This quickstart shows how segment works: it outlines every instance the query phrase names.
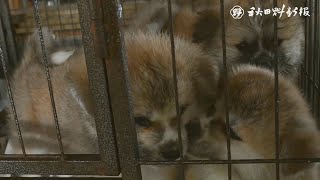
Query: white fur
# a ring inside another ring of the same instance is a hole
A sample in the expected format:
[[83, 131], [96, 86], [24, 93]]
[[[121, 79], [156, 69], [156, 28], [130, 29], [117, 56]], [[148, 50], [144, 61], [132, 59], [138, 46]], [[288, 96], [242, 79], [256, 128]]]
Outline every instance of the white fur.
[[57, 65], [63, 64], [64, 62], [70, 58], [70, 56], [72, 56], [74, 52], [74, 50], [72, 51], [60, 51], [56, 52], [51, 55], [51, 63]]

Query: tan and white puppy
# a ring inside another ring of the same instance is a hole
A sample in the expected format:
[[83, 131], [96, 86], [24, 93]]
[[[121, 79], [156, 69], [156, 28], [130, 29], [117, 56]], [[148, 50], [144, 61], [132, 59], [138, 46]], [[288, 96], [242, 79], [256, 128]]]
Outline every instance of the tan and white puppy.
[[[275, 65], [274, 24], [272, 10], [270, 15], [264, 15], [262, 16], [256, 15], [249, 17], [247, 12], [253, 7], [257, 10], [258, 8], [263, 9], [273, 9], [273, 0], [236, 0], [234, 1], [224, 1], [224, 16], [226, 40], [226, 49], [227, 63], [231, 66], [235, 66], [243, 64], [252, 64], [268, 68], [273, 70]], [[220, 0], [195, 0], [193, 4], [195, 6], [193, 10], [187, 5], [189, 1], [180, 0], [182, 1], [173, 1], [172, 11], [174, 35], [184, 37], [193, 42], [201, 45], [207, 52], [215, 57], [215, 60], [219, 60], [222, 65], [223, 59], [222, 34], [220, 4]], [[296, 80], [299, 72], [300, 66], [303, 62], [304, 54], [304, 21], [302, 17], [298, 16], [288, 17], [285, 12], [278, 20], [278, 64], [280, 73], [291, 79]], [[154, 3], [149, 4], [133, 22], [133, 27], [141, 29], [152, 29], [157, 32], [158, 31], [170, 32], [168, 24], [169, 18], [167, 3]], [[303, 6], [303, 1], [287, 0], [279, 0], [277, 6], [281, 8], [284, 5], [291, 8]], [[230, 10], [236, 5], [241, 6], [245, 12], [241, 19], [234, 19], [230, 14]]]
[[[236, 0], [225, 3], [225, 19], [226, 51], [227, 61], [229, 65], [234, 66], [245, 64], [251, 64], [267, 68], [273, 70], [275, 65], [275, 48], [274, 41], [275, 37], [274, 30], [273, 12], [269, 15], [255, 15], [249, 18], [248, 11], [253, 7], [257, 10], [269, 9], [273, 8], [273, 0]], [[302, 17], [298, 16], [288, 17], [285, 12], [280, 19], [278, 17], [278, 55], [277, 53], [279, 72], [288, 78], [295, 80], [299, 73], [300, 66], [303, 62], [304, 54], [304, 21]], [[221, 18], [220, 7], [213, 9], [208, 9], [200, 12], [198, 16], [201, 16], [196, 24], [193, 40], [196, 43], [200, 43], [206, 49], [222, 61], [222, 37]], [[294, 8], [295, 6], [302, 7], [303, 5], [302, 1], [286, 0], [278, 0], [278, 7], [282, 8], [282, 6]], [[236, 5], [241, 6], [245, 12], [241, 19], [234, 19], [230, 14], [230, 10]]]
[[[229, 80], [227, 85], [229, 89], [228, 108], [230, 124], [231, 158], [235, 160], [244, 159], [276, 159], [275, 100], [275, 83], [274, 72], [258, 67], [247, 65], [243, 65], [233, 69], [229, 76]], [[307, 104], [297, 87], [290, 81], [280, 76], [279, 81], [279, 155], [281, 159], [319, 158], [320, 154], [320, 135], [314, 119], [313, 119]], [[224, 97], [217, 104], [215, 113], [212, 118], [202, 119], [206, 126], [202, 127], [202, 133], [197, 140], [191, 141], [192, 145], [189, 145], [189, 152], [197, 158], [203, 158], [219, 160], [227, 159], [227, 129], [225, 117], [226, 111], [224, 108]], [[276, 165], [272, 163], [248, 164], [236, 164], [232, 165], [232, 173], [235, 179], [244, 180], [271, 180], [276, 178]], [[284, 163], [280, 164], [280, 173], [281, 179], [288, 180], [313, 180], [318, 179], [316, 163], [298, 162], [296, 163]], [[204, 164], [202, 167], [190, 168], [190, 175], [191, 179], [211, 179], [206, 177], [200, 178], [202, 173], [211, 171], [210, 176], [222, 175], [217, 179], [227, 179], [227, 167], [218, 169], [216, 165], [206, 169]]]
[[[138, 140], [140, 159], [153, 161], [164, 160], [175, 160], [179, 158], [178, 137], [178, 120], [176, 112], [170, 37], [165, 34], [137, 32], [129, 32], [125, 34], [125, 47], [128, 59], [129, 77], [129, 82], [131, 93]], [[95, 129], [92, 112], [93, 106], [90, 94], [83, 51], [76, 51], [69, 57], [58, 61], [52, 58], [48, 59], [53, 66], [50, 66], [54, 94], [64, 147], [66, 152], [75, 153], [75, 148], [80, 148], [80, 153], [97, 153]], [[42, 63], [38, 62], [35, 45], [31, 46], [35, 42], [31, 41], [25, 52], [25, 58], [22, 63], [17, 69], [11, 81], [18, 115], [27, 153], [45, 154], [50, 153], [59, 153], [55, 132], [55, 128], [45, 74]], [[218, 62], [216, 63], [197, 46], [183, 39], [175, 38], [175, 51], [178, 94], [183, 128], [185, 122], [195, 119], [206, 109], [207, 103], [211, 103], [216, 99], [219, 74]], [[177, 179], [174, 166], [161, 168], [154, 166], [142, 166], [143, 179], [155, 179], [156, 172], [158, 179]], [[9, 123], [11, 132], [10, 146], [6, 153], [21, 153], [12, 113]], [[187, 152], [187, 146], [184, 129], [182, 129], [183, 134], [183, 152]]]

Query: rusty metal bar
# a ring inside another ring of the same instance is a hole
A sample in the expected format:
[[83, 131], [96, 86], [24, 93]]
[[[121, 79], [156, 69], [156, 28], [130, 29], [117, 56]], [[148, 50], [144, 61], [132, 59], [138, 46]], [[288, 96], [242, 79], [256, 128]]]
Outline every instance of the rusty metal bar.
[[46, 50], [44, 43], [44, 38], [43, 38], [41, 22], [39, 8], [38, 0], [34, 0], [34, 4], [35, 22], [36, 22], [39, 34], [39, 38], [40, 38], [42, 54], [44, 63], [44, 67], [46, 72], [46, 76], [47, 78], [49, 91], [51, 102], [52, 110], [53, 112], [56, 129], [57, 137], [61, 154], [61, 158], [63, 161], [64, 152], [62, 140], [61, 135], [56, 108], [54, 98], [53, 90], [51, 81], [50, 72], [48, 66], [48, 64]]
[[120, 30], [120, 18], [121, 14], [120, 10], [121, 6], [118, 0], [109, 0], [107, 1], [99, 1], [102, 3], [104, 19], [104, 31], [106, 34], [105, 40], [107, 43], [107, 53], [106, 64], [108, 79], [109, 94], [112, 99], [111, 104], [117, 140], [121, 173], [124, 180], [141, 180], [141, 174], [140, 167], [138, 163], [138, 155], [137, 140], [135, 128], [135, 123], [133, 119], [131, 100], [128, 89], [128, 66], [126, 57], [124, 51], [124, 47], [122, 34]]
[[[95, 1], [79, 0], [77, 1], [80, 18], [80, 25], [81, 25], [83, 45], [85, 54], [88, 71], [88, 75], [91, 94], [93, 98], [95, 106], [95, 120], [98, 137], [99, 147], [99, 151], [101, 156], [101, 160], [105, 163], [108, 168], [110, 175], [115, 175], [119, 174], [118, 155], [117, 157], [116, 143], [114, 131], [114, 126], [112, 122], [112, 114], [110, 104], [110, 99], [108, 95], [108, 88], [107, 79], [104, 59], [97, 48], [100, 44], [100, 48], [105, 48], [104, 36], [101, 30], [103, 28], [102, 23], [102, 16], [101, 9], [99, 9], [99, 6], [92, 4], [101, 2], [99, 1]], [[97, 18], [100, 16], [100, 19]]]
[[76, 175], [109, 175], [108, 170], [103, 162], [81, 161], [68, 162], [66, 161], [45, 161], [41, 162], [37, 161], [0, 161], [0, 174], [30, 174], [53, 175], [71, 175], [69, 174]]

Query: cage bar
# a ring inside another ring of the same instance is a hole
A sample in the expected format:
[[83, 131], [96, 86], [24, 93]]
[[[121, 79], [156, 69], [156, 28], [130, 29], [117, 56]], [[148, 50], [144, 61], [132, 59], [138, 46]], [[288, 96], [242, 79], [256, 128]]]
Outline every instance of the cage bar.
[[104, 40], [107, 44], [106, 48], [107, 56], [105, 59], [105, 66], [107, 69], [108, 84], [109, 90], [109, 95], [111, 98], [111, 105], [116, 133], [119, 156], [119, 160], [121, 169], [121, 174], [124, 180], [139, 180], [142, 178], [138, 162], [138, 150], [136, 133], [132, 110], [131, 99], [128, 88], [128, 66], [126, 57], [124, 51], [123, 39], [120, 27], [121, 6], [118, 0], [111, 0], [107, 1], [94, 1], [97, 3], [101, 3], [102, 7], [104, 20], [103, 22], [105, 35], [106, 35]]
[[223, 67], [222, 71], [224, 87], [225, 89], [224, 93], [225, 99], [224, 105], [225, 107], [226, 122], [227, 142], [227, 156], [228, 164], [227, 162], [228, 168], [228, 180], [231, 180], [232, 178], [232, 163], [230, 162], [232, 157], [231, 158], [231, 153], [230, 134], [231, 134], [230, 130], [229, 111], [228, 106], [229, 108], [229, 96], [228, 77], [228, 69], [226, 55], [226, 35], [225, 22], [224, 11], [225, 9], [224, 0], [220, 0], [220, 11], [221, 25], [222, 31], [221, 35], [223, 51], [222, 50], [223, 60]]
[[[171, 59], [172, 67], [172, 72], [173, 72], [172, 76], [174, 88], [175, 105], [176, 111], [176, 115], [178, 122], [178, 137], [179, 155], [179, 162], [184, 161], [183, 150], [182, 137], [181, 132], [181, 118], [179, 100], [178, 87], [176, 67], [176, 61], [175, 48], [174, 35], [173, 22], [172, 7], [171, 0], [167, 0], [169, 17], [169, 23], [171, 50], [171, 55], [172, 61]], [[183, 164], [179, 163], [178, 168], [179, 174], [179, 178], [181, 178], [183, 180], [185, 179], [184, 167]]]
[[[110, 105], [110, 100], [107, 87], [108, 87], [104, 59], [101, 54], [97, 53], [97, 45], [103, 45], [96, 39], [104, 39], [102, 31], [101, 33], [102, 25], [102, 14], [97, 12], [98, 11], [97, 6], [94, 6], [93, 1], [79, 0], [77, 2], [79, 11], [81, 28], [83, 36], [82, 37], [88, 72], [88, 76], [91, 94], [93, 98], [95, 106], [95, 119], [99, 145], [99, 151], [101, 156], [101, 160], [105, 163], [108, 168], [108, 170], [111, 174], [109, 175], [116, 175], [120, 173], [119, 169], [117, 152], [116, 147], [116, 142], [114, 132], [114, 126], [112, 122], [112, 113]], [[101, 3], [98, 0], [97, 3]]]
[[59, 125], [57, 113], [54, 99], [53, 90], [51, 81], [50, 72], [48, 66], [48, 64], [46, 50], [44, 43], [44, 40], [42, 32], [42, 28], [39, 10], [39, 4], [38, 0], [34, 0], [34, 7], [35, 19], [37, 26], [39, 34], [40, 41], [41, 43], [42, 56], [44, 63], [44, 68], [45, 68], [48, 85], [51, 102], [52, 110], [53, 112], [56, 129], [57, 137], [61, 154], [61, 158], [63, 161], [64, 152], [61, 134]]
[[[280, 140], [279, 135], [280, 137], [279, 118], [279, 103], [280, 99], [279, 92], [279, 68], [278, 49], [278, 16], [274, 16], [273, 21], [274, 19], [274, 40], [273, 44], [274, 48], [274, 57], [275, 55], [274, 61], [274, 65], [275, 87], [275, 92], [274, 90], [275, 98], [275, 108], [274, 106], [275, 114], [275, 151], [276, 151], [275, 155], [276, 163], [275, 161], [276, 167], [276, 180], [280, 180], [280, 165], [279, 161], [280, 155]], [[277, 0], [273, 0], [273, 8], [275, 8], [278, 6], [278, 2]]]
[[[3, 30], [4, 36], [5, 41], [2, 42], [6, 44], [4, 45], [7, 47], [3, 47], [3, 50], [7, 52], [5, 53], [8, 53], [8, 57], [10, 60], [8, 67], [12, 67], [17, 64], [18, 61], [16, 44], [15, 41], [13, 28], [11, 26], [11, 18], [9, 9], [8, 2], [7, 0], [3, 0], [1, 1], [0, 2], [0, 17], [1, 21], [2, 21], [0, 26], [3, 26]], [[10, 73], [10, 68], [9, 71]]]
[[[6, 79], [8, 94], [10, 101], [12, 111], [15, 121], [20, 144], [22, 152], [24, 157], [26, 156], [26, 153], [23, 138], [21, 132], [20, 126], [16, 111], [14, 99], [13, 98], [11, 86], [9, 80], [7, 67], [7, 63], [8, 61], [6, 60], [7, 58], [4, 53], [2, 47], [2, 43], [0, 40], [0, 55], [2, 67], [5, 79]], [[1, 19], [0, 21], [1, 23]]]

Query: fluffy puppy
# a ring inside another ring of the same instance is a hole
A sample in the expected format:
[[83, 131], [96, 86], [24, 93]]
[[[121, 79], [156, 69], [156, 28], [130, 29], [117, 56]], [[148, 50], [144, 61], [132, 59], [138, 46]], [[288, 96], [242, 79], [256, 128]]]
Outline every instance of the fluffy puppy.
[[[276, 155], [276, 143], [275, 136], [276, 132], [275, 123], [275, 92], [274, 73], [266, 69], [248, 65], [244, 65], [233, 69], [228, 82], [229, 91], [228, 108], [230, 124], [231, 156], [232, 159], [275, 159]], [[279, 81], [279, 153], [280, 159], [319, 158], [320, 154], [319, 140], [320, 136], [315, 120], [313, 119], [306, 102], [297, 87], [290, 81], [280, 76]], [[202, 119], [207, 125], [201, 129], [205, 129], [198, 140], [193, 141], [192, 145], [189, 145], [189, 151], [192, 155], [203, 158], [214, 159], [227, 159], [226, 136], [226, 125], [224, 103], [223, 97], [220, 102], [217, 103], [216, 112], [212, 118]], [[232, 173], [236, 179], [243, 180], [268, 180], [275, 179], [276, 171], [276, 164], [268, 163], [270, 164], [236, 164], [232, 165]], [[318, 179], [316, 165], [316, 163], [280, 163], [280, 173], [281, 179], [288, 180], [307, 180]], [[198, 177], [205, 172], [210, 172], [210, 168], [206, 169], [204, 165], [203, 168], [194, 169], [190, 167], [190, 177]], [[216, 172], [216, 166], [212, 166], [211, 176], [221, 175], [220, 179], [227, 179], [227, 169], [221, 169]], [[205, 177], [201, 179], [209, 179]]]
[[[275, 65], [274, 27], [273, 12], [269, 15], [257, 16], [249, 17], [248, 12], [252, 6], [255, 10], [262, 9], [269, 9], [273, 8], [273, 0], [237, 0], [225, 3], [225, 15], [226, 52], [228, 64], [232, 66], [242, 64], [252, 64], [268, 68], [273, 70]], [[299, 16], [288, 17], [285, 12], [278, 20], [278, 60], [279, 72], [289, 78], [296, 79], [300, 66], [303, 62], [304, 50], [304, 20]], [[221, 13], [219, 8], [203, 10], [199, 14], [200, 18], [195, 25], [195, 31], [193, 37], [193, 41], [200, 44], [215, 56], [222, 61], [221, 17]], [[282, 6], [294, 8], [295, 6], [302, 7], [304, 3], [299, 3], [293, 0], [278, 0], [278, 7], [282, 8]], [[230, 14], [230, 10], [236, 5], [241, 6], [245, 12], [241, 19], [234, 19]]]
[[[145, 160], [175, 160], [179, 158], [178, 139], [178, 123], [175, 108], [175, 99], [170, 38], [166, 34], [146, 33], [138, 32], [125, 33], [125, 47], [128, 59], [129, 79], [131, 93], [138, 140], [140, 159]], [[97, 153], [96, 138], [91, 131], [95, 132], [92, 119], [92, 100], [89, 92], [87, 74], [83, 52], [76, 50], [71, 56], [60, 61], [49, 59], [54, 66], [51, 67], [51, 74], [56, 105], [65, 147], [65, 149], [74, 147], [64, 140], [72, 139], [71, 143], [82, 137], [90, 143], [85, 145], [79, 141], [76, 147], [91, 148], [81, 152]], [[57, 144], [54, 124], [44, 71], [41, 63], [35, 60], [34, 47], [25, 51], [25, 57], [12, 79], [14, 96], [16, 101], [18, 116], [28, 154], [29, 153], [42, 148], [40, 142], [52, 144]], [[182, 123], [194, 119], [202, 113], [204, 108], [216, 98], [217, 83], [219, 78], [219, 69], [217, 64], [196, 45], [179, 38], [175, 38], [175, 50], [178, 93]], [[168, 167], [142, 166], [143, 179], [154, 179], [154, 173], [159, 173], [158, 179], [176, 179], [175, 167]], [[16, 148], [10, 148], [8, 152], [17, 151], [21, 152], [16, 134], [14, 120], [11, 113], [11, 143]], [[58, 147], [54, 148], [51, 147], [45, 151], [36, 151], [38, 153], [58, 152]], [[187, 146], [184, 129], [183, 134], [184, 153], [187, 149]]]
[[[43, 60], [39, 36], [36, 31], [29, 39], [26, 44], [21, 64], [17, 67], [13, 75], [10, 79], [16, 109], [17, 117], [19, 121], [25, 147], [26, 153], [31, 154], [55, 154], [60, 153], [55, 126], [54, 118], [45, 70], [42, 62]], [[76, 52], [63, 50], [59, 51], [60, 47], [55, 45], [56, 43], [52, 34], [48, 29], [44, 28], [43, 31], [44, 42], [46, 46], [48, 63], [51, 65], [58, 65], [64, 62], [72, 56], [71, 60], [61, 66], [50, 67], [50, 72], [54, 98], [65, 153], [78, 153], [82, 154], [91, 153], [98, 153], [96, 140], [97, 136], [95, 130], [94, 120], [85, 107], [81, 106], [77, 97], [78, 92], [71, 84], [67, 74], [70, 72], [70, 68], [76, 68], [76, 66], [81, 66], [84, 62], [78, 60], [84, 58], [82, 50], [78, 48]], [[8, 146], [6, 150], [6, 154], [17, 154], [22, 153], [16, 128], [14, 115], [11, 110], [8, 110], [9, 138]]]
[[[136, 117], [138, 136], [138, 140], [141, 147], [141, 157], [145, 159], [154, 160], [175, 159], [177, 158], [177, 121], [175, 111], [175, 104], [174, 83], [172, 78], [173, 74], [171, 59], [172, 59], [170, 43], [170, 38], [164, 34], [145, 33], [140, 32], [136, 33], [127, 33], [125, 39], [128, 61], [130, 86], [133, 100], [134, 113]], [[192, 118], [197, 114], [196, 110], [189, 114], [191, 109], [197, 109], [204, 105], [212, 98], [216, 96], [217, 79], [219, 75], [218, 65], [212, 61], [211, 57], [204, 54], [200, 48], [182, 39], [175, 38], [175, 49], [178, 94], [181, 111], [183, 120]], [[166, 151], [173, 148], [175, 156], [171, 158], [170, 155], [166, 155]], [[209, 84], [206, 82], [213, 82]]]

